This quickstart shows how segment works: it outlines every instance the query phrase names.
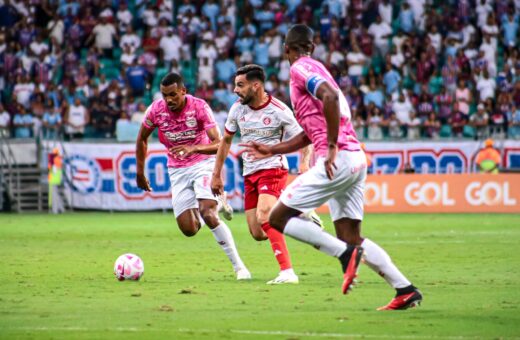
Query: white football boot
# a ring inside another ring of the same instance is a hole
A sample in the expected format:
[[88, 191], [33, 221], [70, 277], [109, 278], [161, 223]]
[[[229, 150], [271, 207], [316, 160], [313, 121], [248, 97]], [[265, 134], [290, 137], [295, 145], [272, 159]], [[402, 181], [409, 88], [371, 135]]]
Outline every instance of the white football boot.
[[298, 276], [294, 273], [293, 269], [285, 269], [287, 270], [282, 270], [276, 278], [267, 282], [266, 284], [270, 285], [289, 284], [298, 284], [299, 280]]
[[251, 275], [247, 268], [244, 267], [239, 269], [236, 272], [237, 280], [251, 280]]

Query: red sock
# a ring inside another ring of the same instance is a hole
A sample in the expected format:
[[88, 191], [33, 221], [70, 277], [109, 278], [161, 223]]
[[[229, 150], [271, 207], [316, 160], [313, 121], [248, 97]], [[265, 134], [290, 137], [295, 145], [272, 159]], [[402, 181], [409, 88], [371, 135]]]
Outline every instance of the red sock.
[[281, 270], [284, 270], [292, 268], [292, 266], [284, 235], [277, 230], [273, 228], [267, 222], [261, 225], [262, 229], [266, 233], [269, 240], [276, 259], [278, 262]]

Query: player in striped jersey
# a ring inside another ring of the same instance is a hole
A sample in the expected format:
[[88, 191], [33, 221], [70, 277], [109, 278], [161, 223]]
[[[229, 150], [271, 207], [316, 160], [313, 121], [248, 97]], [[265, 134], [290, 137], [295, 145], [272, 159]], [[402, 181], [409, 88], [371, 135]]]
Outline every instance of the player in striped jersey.
[[[235, 133], [239, 131], [242, 142], [256, 141], [260, 143], [272, 145], [299, 134], [302, 130], [296, 120], [292, 111], [284, 104], [266, 92], [264, 86], [266, 76], [262, 67], [257, 65], [247, 65], [237, 70], [235, 81], [235, 92], [240, 98], [231, 108], [225, 126], [225, 133], [219, 147], [211, 184], [214, 194], [223, 195], [223, 182], [221, 176], [221, 171]], [[288, 171], [287, 159], [282, 155], [274, 155], [270, 157], [258, 160], [252, 160], [245, 151], [242, 155], [244, 162], [245, 204], [246, 217], [250, 232], [254, 239], [258, 241], [269, 239], [272, 249], [280, 267], [280, 274], [267, 284], [276, 284], [298, 283], [298, 277], [293, 271], [289, 254], [283, 234], [269, 225], [268, 220], [269, 212], [285, 187]]]

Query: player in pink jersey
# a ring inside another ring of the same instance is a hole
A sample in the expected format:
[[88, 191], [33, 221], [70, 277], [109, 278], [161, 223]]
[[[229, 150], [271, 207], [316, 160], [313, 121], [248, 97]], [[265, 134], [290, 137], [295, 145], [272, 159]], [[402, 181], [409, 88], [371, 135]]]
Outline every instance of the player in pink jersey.
[[159, 131], [159, 140], [168, 149], [168, 169], [172, 190], [172, 203], [178, 226], [185, 236], [195, 236], [201, 227], [200, 218], [208, 225], [218, 243], [222, 248], [233, 265], [238, 280], [250, 279], [251, 275], [240, 258], [231, 233], [227, 225], [219, 219], [217, 208], [217, 201], [210, 188], [211, 173], [215, 163], [215, 157], [221, 137], [209, 105], [203, 100], [186, 94], [186, 90], [181, 76], [175, 73], [170, 73], [162, 79], [160, 87], [163, 99], [155, 100], [147, 110], [136, 142], [137, 174], [136, 179], [138, 187], [146, 191], [152, 191], [144, 172], [144, 165], [147, 152], [147, 139], [156, 127]]
[[[361, 149], [351, 122], [351, 113], [347, 102], [336, 83], [324, 65], [310, 57], [314, 48], [313, 39], [313, 31], [305, 25], [295, 25], [288, 32], [285, 42], [285, 51], [291, 64], [290, 75], [291, 99], [297, 119], [304, 131], [292, 139], [273, 146], [252, 142], [244, 145], [250, 153], [259, 158], [292, 152], [311, 143], [313, 143], [317, 159], [316, 164], [307, 172], [300, 176], [288, 186], [271, 212], [269, 220], [271, 226], [299, 240], [310, 244], [328, 254], [339, 258], [344, 272], [342, 290], [345, 295], [354, 283], [362, 254], [367, 265], [382, 276], [397, 292], [396, 297], [380, 310], [404, 309], [418, 305], [422, 299], [422, 295], [395, 266], [386, 252], [374, 242], [361, 236], [360, 232], [363, 215], [363, 200], [366, 175], [366, 157]], [[334, 222], [337, 238], [323, 231], [314, 224], [300, 218], [300, 214], [320, 206], [328, 201], [332, 219]]]
[[[261, 66], [251, 64], [239, 68], [235, 75], [235, 87], [234, 91], [240, 98], [231, 108], [225, 126], [225, 133], [217, 153], [217, 159], [211, 183], [212, 189], [215, 195], [221, 195], [225, 192], [221, 174], [223, 166], [231, 145], [233, 137], [238, 130], [240, 134], [242, 143], [251, 140], [272, 145], [296, 135], [302, 131], [292, 112], [288, 107], [266, 92], [264, 88], [265, 72]], [[249, 158], [246, 152], [241, 155], [244, 161], [245, 211], [249, 230], [254, 239], [258, 241], [269, 239], [275, 257], [280, 267], [280, 272], [278, 276], [266, 284], [295, 284], [299, 282], [298, 276], [294, 273], [289, 254], [283, 234], [270, 226], [268, 222], [269, 212], [276, 202], [285, 186], [288, 173], [288, 165], [285, 156], [277, 155], [254, 161]], [[304, 157], [308, 157], [308, 152]]]

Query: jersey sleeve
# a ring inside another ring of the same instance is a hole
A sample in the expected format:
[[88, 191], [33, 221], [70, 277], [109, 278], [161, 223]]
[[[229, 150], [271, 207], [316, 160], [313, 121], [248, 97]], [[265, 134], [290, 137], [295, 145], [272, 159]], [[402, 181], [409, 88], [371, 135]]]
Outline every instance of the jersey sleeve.
[[300, 62], [295, 65], [291, 69], [291, 78], [296, 84], [300, 88], [304, 89], [314, 97], [316, 98], [317, 91], [319, 87], [322, 83], [326, 82], [325, 78], [317, 72], [313, 70], [313, 66], [305, 62]]
[[237, 132], [238, 128], [237, 118], [238, 104], [234, 104], [229, 111], [227, 119], [225, 123], [225, 130], [230, 134], [234, 134]]
[[198, 111], [198, 119], [201, 126], [204, 130], [207, 130], [217, 126], [213, 113], [212, 109], [210, 107], [207, 103], [204, 103], [200, 109]]
[[280, 117], [284, 131], [282, 138], [282, 140], [288, 140], [299, 134], [303, 130], [297, 121], [292, 111], [288, 107], [284, 110], [280, 112]]
[[155, 117], [153, 105], [154, 107], [154, 105], [153, 101], [146, 110], [145, 113], [142, 124], [145, 128], [151, 129], [155, 129], [157, 126], [155, 122], [156, 117]]

